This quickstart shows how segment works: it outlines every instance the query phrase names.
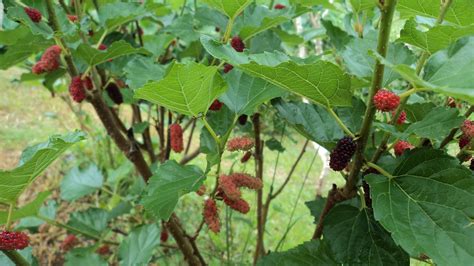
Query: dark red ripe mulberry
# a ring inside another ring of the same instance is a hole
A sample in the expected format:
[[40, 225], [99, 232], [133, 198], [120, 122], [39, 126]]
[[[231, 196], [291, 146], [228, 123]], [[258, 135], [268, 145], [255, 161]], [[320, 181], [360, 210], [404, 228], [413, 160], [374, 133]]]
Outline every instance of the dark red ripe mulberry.
[[114, 83], [109, 83], [109, 84], [106, 88], [107, 93], [108, 95], [115, 104], [119, 105], [123, 103], [123, 97], [118, 86]]
[[21, 250], [29, 246], [29, 237], [25, 233], [19, 232], [15, 232], [3, 231], [1, 232], [0, 233], [0, 250]]
[[99, 50], [103, 50], [102, 51], [107, 49], [108, 48], [107, 45], [103, 44], [100, 44], [98, 48]]
[[225, 63], [223, 72], [226, 73], [230, 72], [234, 67], [232, 67], [234, 66], [230, 64], [226, 64]]
[[252, 152], [251, 151], [247, 151], [241, 159], [241, 163], [245, 163], [251, 158], [252, 154]]
[[276, 4], [274, 7], [274, 9], [279, 9], [277, 10], [284, 9], [287, 7], [284, 5], [280, 4]]
[[161, 242], [167, 242], [168, 238], [169, 238], [169, 234], [167, 230], [165, 228], [161, 233], [160, 238]]
[[395, 110], [399, 105], [400, 101], [400, 97], [394, 93], [384, 89], [380, 89], [375, 95], [373, 99], [374, 104], [377, 110], [384, 111], [382, 112], [387, 112]]
[[465, 135], [462, 135], [459, 140], [459, 148], [462, 149], [470, 143], [471, 138]]
[[175, 152], [180, 153], [182, 152], [184, 148], [183, 149], [184, 144], [183, 143], [183, 132], [182, 127], [178, 124], [172, 124], [169, 129], [170, 129], [170, 139], [171, 149]]
[[25, 7], [24, 10], [25, 12], [30, 18], [34, 23], [39, 23], [41, 21], [42, 17], [42, 15], [40, 11], [34, 8], [30, 7]]
[[216, 101], [215, 99], [209, 108], [209, 110], [215, 111], [219, 111], [222, 108], [223, 104], [223, 103], [216, 99]]
[[237, 36], [236, 36], [232, 38], [231, 42], [231, 46], [238, 52], [243, 52], [244, 48], [245, 50], [245, 45], [241, 38]]
[[474, 160], [473, 158], [470, 162], [470, 168], [473, 172], [474, 170]]
[[336, 146], [333, 150], [330, 155], [330, 168], [336, 171], [341, 171], [347, 166], [355, 152], [356, 148], [356, 144], [355, 143], [351, 137], [345, 137], [338, 141], [338, 142]]
[[35, 74], [41, 74], [45, 72], [52, 72], [58, 69], [60, 65], [60, 59], [61, 49], [58, 45], [54, 45], [50, 47], [49, 47], [43, 54], [40, 60], [33, 66], [32, 71]]
[[246, 114], [239, 116], [238, 120], [240, 125], [244, 125], [246, 124], [248, 119], [248, 115], [244, 115]]

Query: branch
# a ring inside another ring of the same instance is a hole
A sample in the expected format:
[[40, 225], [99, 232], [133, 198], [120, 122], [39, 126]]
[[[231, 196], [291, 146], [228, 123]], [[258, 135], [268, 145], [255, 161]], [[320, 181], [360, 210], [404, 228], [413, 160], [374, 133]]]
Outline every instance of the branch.
[[31, 265], [23, 258], [23, 256], [16, 251], [12, 250], [2, 250], [2, 251], [15, 265], [20, 266], [27, 266]]
[[200, 153], [201, 153], [199, 148], [196, 149], [196, 150], [182, 158], [180, 162], [179, 163], [183, 165], [184, 165], [196, 158], [196, 157], [200, 155]]
[[[354, 164], [342, 193], [347, 196], [351, 194], [357, 183], [359, 173], [364, 163], [364, 155], [367, 142], [375, 115], [376, 110], [373, 101], [373, 97], [382, 86], [385, 67], [379, 60], [376, 60], [373, 77], [368, 99], [367, 107], [362, 126], [358, 138]], [[396, 0], [388, 0], [382, 1], [380, 0], [381, 10], [381, 19], [378, 40], [377, 51], [382, 57], [386, 57], [388, 49], [389, 40], [393, 16], [395, 11], [395, 7], [397, 2]]]
[[[263, 255], [265, 254], [264, 241], [265, 226], [264, 222], [263, 201], [263, 190], [257, 190], [257, 241], [254, 259], [254, 263]], [[253, 122], [255, 138], [255, 152], [254, 156], [255, 160], [255, 166], [256, 178], [261, 179], [263, 184], [263, 142], [260, 135], [260, 114], [256, 113], [252, 118]]]

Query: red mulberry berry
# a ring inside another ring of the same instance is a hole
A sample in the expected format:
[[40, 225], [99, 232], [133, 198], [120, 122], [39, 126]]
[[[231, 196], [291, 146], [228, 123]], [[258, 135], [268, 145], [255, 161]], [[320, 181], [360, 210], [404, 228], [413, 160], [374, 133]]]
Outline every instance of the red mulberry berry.
[[101, 43], [98, 48], [98, 50], [102, 50], [101, 51], [107, 50], [108, 46], [107, 48], [107, 45]]
[[[404, 124], [406, 120], [407, 116], [406, 112], [404, 111], [402, 111], [398, 117], [397, 120], [397, 124], [400, 125]], [[393, 118], [394, 117], [396, 112], [394, 110], [392, 113]]]
[[284, 5], [280, 4], [276, 4], [274, 7], [274, 9], [281, 10], [281, 9], [285, 9], [287, 7]]
[[110, 253], [110, 247], [107, 245], [103, 245], [99, 247], [96, 251], [97, 254], [104, 256]]
[[248, 151], [243, 155], [243, 156], [240, 161], [242, 162], [240, 163], [245, 163], [251, 158], [252, 154], [252, 152]]
[[61, 244], [60, 247], [63, 251], [67, 252], [73, 248], [78, 244], [78, 240], [76, 236], [72, 234], [69, 235], [68, 234]]
[[462, 135], [459, 140], [459, 148], [462, 149], [470, 143], [471, 139], [471, 138], [465, 135]]
[[38, 61], [32, 68], [32, 73], [38, 75], [44, 73], [45, 71], [43, 64], [43, 62], [42, 61]]
[[75, 23], [78, 19], [79, 18], [75, 15], [67, 15], [67, 16], [70, 22], [71, 21], [73, 23]]
[[160, 241], [163, 242], [167, 242], [167, 241], [169, 237], [169, 234], [167, 229], [166, 231], [165, 227], [161, 232], [160, 237]]
[[206, 192], [206, 187], [205, 185], [201, 185], [197, 191], [196, 192], [199, 196], [203, 196]]
[[384, 112], [391, 111], [395, 110], [398, 106], [400, 102], [400, 97], [394, 93], [384, 89], [380, 89], [375, 95], [373, 100], [376, 108], [377, 109]]
[[237, 36], [236, 36], [232, 38], [231, 42], [231, 46], [238, 52], [243, 52], [244, 48], [245, 50], [245, 45], [241, 38]]
[[42, 16], [41, 12], [37, 9], [30, 7], [25, 7], [24, 10], [25, 12], [30, 18], [34, 23], [39, 23], [41, 21], [42, 17]]
[[209, 110], [215, 111], [219, 111], [222, 108], [223, 104], [223, 103], [216, 99], [216, 101], [215, 99], [209, 108]]
[[461, 127], [461, 129], [465, 136], [469, 137], [470, 138], [474, 137], [474, 121], [467, 120], [466, 119]]
[[54, 45], [46, 49], [40, 60], [42, 62], [44, 70], [47, 72], [51, 72], [59, 68], [60, 62], [60, 55], [62, 50], [58, 45]]
[[223, 199], [224, 203], [234, 210], [235, 210], [243, 214], [247, 214], [249, 212], [250, 208], [248, 202], [241, 198], [240, 198], [236, 200], [231, 199], [225, 195], [224, 194]]
[[253, 148], [254, 144], [254, 141], [251, 139], [247, 137], [236, 137], [228, 141], [227, 146], [227, 150], [232, 152], [233, 151], [241, 150], [243, 151], [247, 151]]
[[238, 120], [240, 125], [244, 126], [247, 122], [248, 118], [248, 115], [244, 115], [246, 114], [239, 116]]
[[345, 137], [338, 141], [338, 142], [336, 146], [333, 150], [330, 155], [330, 168], [336, 171], [342, 171], [349, 163], [356, 150], [356, 145], [352, 138], [350, 137]]
[[179, 153], [181, 153], [182, 152], [184, 148], [182, 147], [184, 146], [183, 141], [183, 132], [182, 127], [178, 124], [172, 124], [170, 127], [170, 140], [171, 148], [174, 152]]
[[2, 231], [0, 234], [0, 250], [21, 250], [29, 246], [29, 236], [24, 233], [20, 232], [16, 232]]
[[219, 178], [219, 188], [224, 192], [227, 197], [233, 200], [238, 200], [241, 196], [241, 192], [235, 183], [232, 177], [230, 176], [225, 175], [221, 175]]
[[220, 223], [217, 206], [216, 202], [212, 199], [207, 199], [204, 203], [203, 215], [205, 223], [208, 225], [209, 229], [215, 233], [221, 232], [220, 231]]
[[72, 77], [71, 83], [69, 86], [69, 91], [70, 95], [74, 101], [79, 103], [83, 101], [86, 97], [86, 91], [84, 87], [83, 81], [81, 80], [81, 76], [77, 76], [73, 78]]
[[234, 67], [232, 66], [234, 65], [228, 64], [227, 63], [224, 65], [224, 69], [223, 72], [226, 73], [230, 72]]
[[394, 146], [394, 151], [396, 156], [401, 156], [405, 150], [409, 149], [409, 150], [413, 148], [413, 145], [405, 141], [398, 141]]
[[262, 181], [259, 179], [243, 173], [234, 173], [230, 175], [230, 177], [235, 185], [238, 187], [245, 187], [254, 190], [258, 190], [262, 188], [263, 186]]
[[110, 98], [115, 104], [119, 105], [123, 103], [123, 97], [118, 86], [114, 83], [109, 83], [106, 88], [107, 93]]

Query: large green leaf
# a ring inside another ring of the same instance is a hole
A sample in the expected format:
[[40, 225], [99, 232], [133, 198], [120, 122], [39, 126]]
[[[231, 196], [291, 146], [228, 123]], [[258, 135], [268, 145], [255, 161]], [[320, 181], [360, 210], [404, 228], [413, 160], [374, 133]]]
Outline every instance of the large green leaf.
[[[400, 12], [403, 18], [409, 17], [422, 16], [437, 19], [440, 14], [440, 0], [425, 0], [421, 1], [407, 0], [399, 0], [398, 3], [397, 8]], [[457, 0], [453, 1], [446, 14], [444, 19], [454, 24], [462, 26], [466, 26], [474, 23], [474, 17], [471, 15], [474, 14], [474, 2], [471, 0]]]
[[472, 220], [474, 216], [474, 178], [472, 172], [459, 164], [457, 159], [449, 156], [444, 151], [428, 149], [416, 149], [406, 154], [393, 173], [394, 178], [389, 178], [379, 175], [371, 175], [364, 177], [370, 186], [375, 217], [392, 235], [393, 239], [411, 255], [417, 257], [424, 254], [433, 259], [437, 265], [470, 265], [474, 256], [474, 246], [471, 241], [474, 237], [474, 228]]
[[248, 75], [236, 69], [223, 76], [229, 85], [229, 89], [220, 98], [234, 113], [251, 115], [260, 104], [277, 97], [283, 96], [285, 92], [276, 86], [263, 80]]
[[408, 254], [395, 244], [389, 233], [373, 218], [373, 215], [369, 209], [365, 208], [361, 210], [353, 206], [347, 205], [338, 205], [331, 210], [324, 220], [324, 228], [323, 235], [337, 260], [344, 265], [409, 265], [410, 263]]
[[352, 94], [350, 77], [337, 66], [330, 62], [320, 60], [312, 64], [306, 64], [300, 65], [290, 61], [288, 57], [284, 55], [267, 53], [263, 54], [250, 56], [233, 51], [231, 47], [221, 45], [211, 38], [203, 36], [201, 41], [208, 52], [215, 57], [228, 61], [232, 64], [251, 76], [255, 76], [289, 91], [305, 97], [316, 103], [328, 106], [351, 106], [351, 100]]
[[114, 43], [105, 50], [103, 51], [97, 49], [89, 45], [85, 44], [80, 44], [75, 53], [77, 57], [81, 59], [85, 62], [90, 66], [94, 66], [122, 56], [140, 53], [146, 55], [150, 53], [145, 49], [141, 48], [135, 48], [125, 41], [121, 40]]
[[[375, 63], [375, 59], [368, 52], [376, 49], [377, 41], [377, 35], [375, 31], [372, 31], [365, 35], [363, 39], [359, 38], [354, 38], [346, 45], [345, 49], [342, 53], [342, 56], [347, 67], [350, 72], [360, 78], [372, 78], [373, 74], [373, 70]], [[410, 65], [415, 62], [416, 59], [409, 49], [400, 43], [395, 44], [389, 44], [387, 59], [391, 62], [397, 62], [394, 64], [406, 64]], [[401, 76], [391, 69], [386, 69], [384, 76], [383, 86], [386, 86]]]
[[33, 22], [25, 12], [23, 7], [15, 6], [16, 7], [12, 7], [8, 8], [7, 13], [8, 17], [13, 20], [18, 20], [30, 28], [31, 32], [35, 35], [41, 35], [47, 39], [51, 39], [53, 36], [53, 31], [48, 25], [45, 21], [44, 19], [38, 23]]
[[72, 213], [72, 214], [68, 222], [68, 225], [76, 228], [80, 230], [89, 234], [100, 236], [106, 229], [109, 218], [108, 212], [103, 209], [95, 208], [89, 208], [88, 210], [82, 211]]
[[[29, 33], [21, 36], [17, 41], [17, 42], [6, 47], [6, 52], [0, 55], [0, 69], [6, 69], [24, 61], [33, 54], [43, 51], [54, 43], [50, 40], [47, 40], [41, 36]], [[11, 34], [15, 34], [12, 31]]]
[[75, 143], [84, 139], [85, 134], [79, 131], [62, 136], [53, 136], [46, 142], [27, 148], [23, 153], [20, 159], [20, 165], [15, 169], [7, 171], [0, 170], [0, 202], [10, 204], [14, 204], [23, 191], [57, 158], [67, 149]]
[[211, 104], [218, 95], [225, 91], [226, 84], [218, 73], [218, 68], [214, 66], [206, 66], [195, 63], [184, 64], [174, 63], [171, 67], [165, 78], [159, 81], [147, 83], [143, 88], [139, 89], [135, 92], [135, 98], [144, 99], [156, 104], [164, 106], [172, 110], [186, 115], [197, 116], [202, 113], [206, 112]]
[[324, 240], [311, 240], [313, 241], [306, 242], [292, 249], [282, 252], [273, 252], [268, 255], [263, 257], [258, 261], [257, 266], [302, 266], [325, 265], [325, 266], [332, 265], [339, 265], [335, 259], [332, 253], [327, 244]]
[[309, 139], [316, 142], [327, 149], [332, 149], [334, 145], [344, 134], [334, 119], [325, 108], [316, 105], [303, 103], [304, 102], [286, 102], [282, 100], [272, 102], [277, 110], [279, 115], [304, 136]]
[[362, 12], [360, 11], [370, 10], [376, 7], [376, 1], [370, 0], [350, 0], [350, 2], [354, 12], [357, 13]]
[[68, 172], [64, 178], [61, 183], [61, 193], [60, 195], [62, 199], [68, 201], [72, 201], [94, 192], [102, 187], [103, 182], [104, 178], [101, 172], [95, 164], [91, 164], [88, 168], [82, 170], [77, 167], [75, 167]]
[[139, 265], [147, 265], [151, 258], [155, 250], [158, 246], [160, 242], [160, 234], [158, 226], [155, 224], [149, 224], [134, 229], [124, 241], [120, 243], [119, 249], [120, 265], [132, 266]]
[[146, 211], [151, 214], [157, 219], [167, 220], [171, 215], [180, 197], [192, 191], [196, 191], [202, 183], [205, 177], [203, 171], [196, 166], [190, 165], [183, 166], [174, 161], [168, 161], [158, 167], [153, 176], [151, 177], [145, 193], [142, 200], [142, 203]]
[[252, 3], [252, 0], [202, 0], [202, 2], [203, 2], [209, 5], [209, 6], [218, 10], [230, 18], [234, 18], [240, 14], [246, 7]]
[[137, 3], [126, 3], [118, 1], [117, 2], [108, 4], [101, 6], [99, 14], [100, 25], [107, 29], [109, 31], [123, 24], [130, 22], [139, 17], [146, 15], [148, 11], [145, 8], [143, 4]]
[[474, 105], [474, 68], [470, 66], [474, 65], [474, 53], [472, 53], [474, 46], [474, 36], [468, 39], [462, 40], [452, 46], [453, 49], [439, 51], [432, 56], [425, 67], [425, 73], [424, 80], [416, 74], [414, 69], [407, 65], [396, 65], [378, 55], [372, 52], [378, 58], [386, 65], [390, 67], [408, 81], [412, 83], [415, 87], [427, 89], [453, 97], [462, 99]]
[[124, 69], [125, 74], [127, 78], [126, 82], [129, 87], [134, 90], [142, 87], [149, 81], [155, 81], [159, 80], [163, 77], [165, 73], [165, 69], [163, 65], [155, 64], [152, 58], [142, 57], [138, 57], [128, 63]]
[[462, 37], [474, 34], [474, 25], [471, 25], [463, 27], [458, 27], [446, 25], [440, 25], [432, 27], [428, 31], [424, 32], [417, 29], [417, 25], [415, 20], [411, 19], [406, 22], [404, 29], [403, 29], [400, 34], [401, 35], [399, 40], [404, 42], [418, 47], [423, 49], [428, 52], [433, 53], [445, 48], [456, 41]]
[[[51, 191], [43, 191], [45, 192], [40, 192], [34, 200], [23, 206], [17, 209], [14, 209], [12, 213], [11, 220], [13, 222], [23, 218], [37, 215], [41, 207], [45, 201], [48, 196], [51, 195]], [[0, 214], [0, 225], [2, 225], [6, 223], [8, 215], [8, 211], [1, 211]]]
[[76, 248], [67, 253], [65, 257], [65, 266], [90, 265], [91, 266], [105, 266], [109, 264], [100, 256], [100, 255], [95, 252], [95, 246], [89, 246], [91, 247], [86, 247]]

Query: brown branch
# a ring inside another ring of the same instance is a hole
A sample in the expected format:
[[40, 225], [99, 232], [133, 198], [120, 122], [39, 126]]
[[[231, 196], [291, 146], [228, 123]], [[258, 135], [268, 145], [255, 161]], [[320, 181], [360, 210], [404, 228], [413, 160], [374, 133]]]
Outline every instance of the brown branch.
[[[254, 265], [259, 258], [265, 254], [264, 241], [264, 234], [265, 228], [263, 218], [264, 218], [263, 207], [263, 189], [257, 190], [257, 240], [255, 253], [254, 260]], [[255, 160], [255, 166], [256, 178], [261, 179], [263, 184], [263, 142], [260, 135], [261, 131], [260, 119], [260, 115], [261, 114], [257, 113], [252, 116], [255, 138], [255, 152], [254, 156]]]
[[187, 237], [178, 219], [174, 213], [168, 222], [166, 222], [166, 226], [172, 234], [176, 241], [178, 246], [188, 260], [189, 265], [206, 265], [206, 264], [202, 257], [199, 253], [194, 252], [194, 250], [197, 250], [194, 243], [191, 238]]
[[[151, 138], [149, 127], [147, 127], [142, 134], [142, 136], [144, 143], [145, 150], [146, 150], [148, 154], [151, 161], [151, 162], [155, 162], [157, 160], [156, 156], [154, 152], [153, 144]], [[133, 115], [136, 120], [137, 124], [142, 122], [142, 118], [140, 108], [138, 105], [133, 104], [132, 107]]]
[[[185, 153], [183, 154], [188, 154], [189, 150], [191, 146], [192, 141], [194, 132], [195, 130], [196, 124], [196, 120], [193, 120], [192, 125], [191, 131], [190, 134], [188, 138], [188, 142], [186, 146]], [[186, 126], [183, 130], [183, 131], [186, 130]]]
[[180, 162], [179, 163], [183, 165], [188, 163], [194, 159], [198, 156], [200, 155], [200, 150], [198, 147], [196, 150], [182, 158]]

